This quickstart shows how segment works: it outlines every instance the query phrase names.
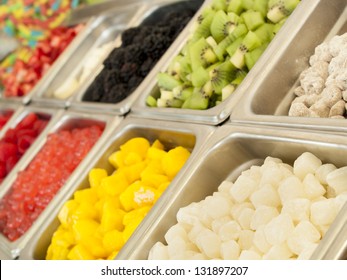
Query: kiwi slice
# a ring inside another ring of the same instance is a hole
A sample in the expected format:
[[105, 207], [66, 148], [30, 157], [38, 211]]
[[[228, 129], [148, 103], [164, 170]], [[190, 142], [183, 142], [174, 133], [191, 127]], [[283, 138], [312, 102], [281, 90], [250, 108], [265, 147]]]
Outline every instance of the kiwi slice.
[[260, 46], [262, 42], [261, 41], [255, 33], [251, 31], [249, 31], [245, 37], [243, 39], [240, 45], [230, 59], [231, 63], [237, 68], [242, 69], [240, 68], [244, 67], [245, 63], [244, 57], [245, 53], [249, 52], [256, 48]]
[[200, 66], [207, 67], [217, 61], [217, 57], [209, 44], [207, 43], [205, 38], [200, 38], [200, 39], [189, 47], [189, 54], [191, 62], [192, 70], [193, 71], [194, 71], [200, 67]]
[[254, 0], [253, 4], [253, 8], [251, 8], [255, 11], [257, 11], [261, 13], [264, 18], [265, 18], [268, 10], [268, 1], [270, 0]]
[[234, 42], [233, 42], [226, 48], [226, 52], [231, 56], [233, 56], [236, 51], [240, 46], [244, 38], [244, 37], [245, 36], [237, 38]]
[[212, 91], [209, 90], [211, 90], [210, 85], [207, 84], [207, 85], [201, 88], [195, 88], [191, 96], [185, 100], [182, 106], [183, 109], [188, 109], [203, 110], [208, 108], [209, 104], [209, 98], [212, 94]]
[[196, 69], [196, 70], [192, 72], [191, 77], [191, 81], [193, 86], [196, 87], [200, 87], [204, 85], [209, 79], [209, 74], [208, 72], [204, 67], [200, 66], [200, 67]]
[[248, 70], [252, 70], [251, 69], [263, 53], [268, 45], [268, 43], [266, 43], [253, 50], [252, 51], [245, 54], [245, 63], [248, 69]]
[[216, 10], [217, 11], [222, 10], [226, 11], [227, 7], [227, 1], [225, 0], [213, 0], [211, 4], [212, 9]]
[[187, 76], [190, 72], [191, 74], [191, 69], [189, 61], [187, 58], [181, 55], [178, 55], [173, 59], [168, 68], [168, 71], [167, 71], [169, 74], [177, 79], [182, 79], [180, 80], [185, 81], [187, 80]]
[[243, 0], [230, 0], [228, 5], [227, 10], [228, 12], [232, 12], [238, 15], [242, 14], [241, 13], [244, 9], [242, 4]]
[[181, 108], [183, 104], [183, 101], [179, 99], [174, 98], [170, 99], [166, 99], [160, 98], [157, 101], [157, 106], [161, 108], [169, 107], [174, 108]]
[[245, 10], [251, 10], [253, 9], [254, 1], [255, 0], [244, 0], [242, 1], [242, 5], [244, 9]]
[[262, 14], [258, 11], [249, 10], [246, 12], [242, 13], [241, 17], [242, 17], [248, 29], [253, 31], [254, 30], [265, 23]]
[[192, 95], [193, 91], [194, 88], [190, 86], [186, 85], [182, 85], [184, 86], [179, 86], [173, 89], [173, 97], [180, 100], [184, 101], [190, 97]]
[[239, 21], [239, 16], [234, 13], [230, 13], [226, 14], [223, 10], [219, 10], [215, 15], [210, 27], [210, 31], [213, 37], [218, 44], [221, 41], [227, 36], [232, 33]]
[[151, 107], [157, 107], [157, 101], [153, 96], [149, 95], [146, 99], [146, 104]]
[[232, 63], [228, 60], [223, 63], [219, 65], [212, 69], [209, 73], [212, 87], [213, 91], [217, 94], [221, 94], [223, 89], [230, 81], [234, 79], [236, 70]]
[[220, 61], [224, 61], [224, 57], [227, 53], [226, 49], [236, 40], [240, 37], [245, 36], [243, 35], [247, 34], [248, 30], [245, 24], [238, 24], [232, 33], [230, 34], [225, 38], [213, 49], [215, 53]]
[[299, 4], [300, 0], [279, 0], [275, 1], [269, 1], [268, 5], [268, 9], [267, 18], [273, 22], [274, 23], [276, 23], [280, 21], [291, 14], [291, 13], [296, 7]]
[[163, 72], [157, 74], [157, 79], [158, 85], [161, 89], [166, 90], [171, 90], [177, 86], [183, 84], [172, 76], [167, 73], [163, 73]]
[[245, 71], [241, 70], [240, 70], [236, 72], [236, 78], [227, 85], [222, 89], [222, 101], [223, 101], [231, 95], [236, 89], [239, 84], [241, 84], [241, 83], [247, 74]]
[[280, 21], [274, 25], [273, 31], [273, 35], [276, 35], [283, 25], [287, 19], [289, 17], [286, 17], [284, 18]]
[[214, 17], [216, 13], [216, 12], [212, 10], [209, 8], [207, 8], [203, 14], [198, 17], [197, 25], [196, 26], [194, 32], [192, 36], [191, 41], [195, 42], [201, 38], [206, 38], [211, 35], [210, 30], [210, 26]]
[[269, 42], [273, 39], [274, 35], [274, 31], [275, 25], [270, 23], [264, 23], [264, 24], [257, 28], [254, 32], [263, 43], [268, 42]]

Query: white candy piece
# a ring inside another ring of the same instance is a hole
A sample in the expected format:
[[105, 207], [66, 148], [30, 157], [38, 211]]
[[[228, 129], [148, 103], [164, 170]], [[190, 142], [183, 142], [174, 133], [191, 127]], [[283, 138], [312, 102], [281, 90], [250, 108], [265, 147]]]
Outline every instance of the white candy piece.
[[231, 206], [228, 199], [224, 197], [218, 196], [220, 197], [214, 196], [212, 197], [211, 197], [203, 203], [203, 207], [206, 212], [213, 219], [217, 219], [228, 215], [230, 210]]
[[231, 240], [238, 240], [239, 237], [242, 230], [240, 226], [237, 222], [232, 220], [233, 221], [231, 221], [227, 223], [222, 226], [221, 227], [218, 233], [218, 235], [221, 241], [225, 242]]
[[240, 252], [240, 247], [238, 243], [234, 240], [229, 240], [231, 241], [223, 242], [221, 245], [220, 252], [222, 259], [227, 260], [236, 260], [239, 258]]
[[282, 213], [286, 213], [290, 215], [294, 223], [299, 223], [300, 221], [309, 220], [310, 216], [310, 208], [311, 204], [310, 200], [303, 198], [299, 198], [297, 199], [289, 200], [284, 203], [281, 214]]
[[171, 243], [169, 242], [177, 237], [177, 236], [182, 238], [183, 240], [188, 241], [188, 238], [187, 233], [185, 229], [182, 225], [178, 224], [176, 224], [171, 227], [170, 228], [166, 233], [164, 237], [166, 242], [169, 243]]
[[285, 260], [290, 259], [293, 254], [288, 247], [286, 243], [282, 243], [282, 244], [275, 245], [271, 247], [269, 251], [265, 254], [264, 253], [263, 259], [266, 260]]
[[231, 215], [234, 220], [239, 220], [239, 217], [245, 207], [246, 208], [253, 209], [254, 211], [254, 207], [252, 203], [248, 202], [243, 202], [245, 203], [238, 204], [234, 204], [231, 209], [230, 212]]
[[327, 175], [326, 180], [330, 187], [332, 187], [335, 191], [336, 195], [340, 195], [339, 194], [347, 191], [347, 166], [340, 168], [331, 172]]
[[226, 181], [224, 181], [219, 185], [218, 190], [219, 192], [223, 193], [227, 193], [229, 195], [230, 190], [233, 186], [234, 185], [233, 182], [225, 180]]
[[250, 230], [242, 230], [240, 234], [238, 242], [240, 246], [241, 250], [246, 250], [250, 249], [253, 245], [254, 231]]
[[313, 174], [310, 173], [306, 175], [303, 181], [304, 186], [304, 190], [307, 197], [312, 200], [320, 196], [322, 196], [326, 193], [326, 189], [321, 185], [319, 181]]
[[318, 244], [314, 243], [310, 243], [312, 244], [307, 245], [301, 252], [297, 259], [300, 260], [309, 260], [318, 246]]
[[176, 238], [171, 239], [169, 243], [168, 244], [168, 252], [171, 259], [179, 259], [183, 257], [182, 254], [184, 252], [187, 250], [187, 243], [185, 240], [178, 236], [174, 237]]
[[262, 175], [261, 168], [260, 166], [253, 166], [249, 169], [250, 173], [249, 171], [249, 177], [254, 180], [258, 184], [260, 181]]
[[306, 152], [305, 152], [296, 159], [294, 163], [294, 174], [300, 178], [302, 180], [309, 173], [315, 174], [315, 171], [322, 165], [322, 161], [314, 155], [312, 153]]
[[199, 234], [204, 230], [207, 228], [200, 223], [198, 223], [194, 225], [188, 233], [188, 237], [189, 239], [192, 243], [196, 244], [196, 239]]
[[316, 170], [315, 175], [317, 179], [318, 179], [320, 183], [326, 185], [328, 184], [326, 180], [328, 174], [337, 169], [335, 165], [331, 164], [323, 164]]
[[253, 238], [253, 242], [257, 249], [263, 253], [267, 253], [270, 249], [272, 245], [271, 244], [267, 242], [264, 230], [265, 226], [263, 226], [265, 225], [261, 226], [256, 230], [254, 235]]
[[227, 223], [231, 221], [231, 217], [229, 216], [225, 216], [220, 218], [219, 219], [213, 220], [211, 226], [212, 230], [216, 233], [218, 233], [221, 227]]
[[169, 259], [169, 255], [167, 246], [166, 246], [160, 242], [157, 242], [151, 249], [149, 253], [148, 259], [151, 260], [167, 260]]
[[277, 208], [266, 206], [260, 206], [255, 211], [250, 224], [250, 228], [253, 230], [257, 230], [260, 227], [267, 224], [272, 220], [279, 215]]
[[265, 158], [264, 163], [265, 164], [270, 163], [274, 163], [279, 164], [284, 162], [281, 160], [281, 159], [273, 157], [268, 156], [268, 157]]
[[246, 201], [251, 194], [256, 188], [257, 186], [257, 182], [250, 178], [244, 175], [240, 175], [235, 182], [233, 186], [230, 190], [230, 194], [234, 200], [240, 203]]
[[260, 181], [260, 185], [270, 184], [271, 185], [275, 187], [276, 186], [278, 186], [279, 182], [283, 179], [283, 175], [279, 165], [278, 163], [271, 161], [267, 161], [261, 168], [262, 172], [262, 176]]
[[216, 233], [208, 229], [205, 229], [197, 235], [196, 240], [196, 244], [202, 253], [203, 253], [209, 258], [219, 258], [220, 256], [220, 251], [221, 241]]
[[293, 176], [289, 177], [288, 177], [281, 182], [278, 191], [280, 198], [283, 204], [287, 201], [298, 198], [306, 198], [306, 195], [304, 191], [304, 186], [301, 181], [297, 177]]
[[261, 260], [262, 258], [258, 253], [250, 250], [243, 250], [240, 255], [239, 258], [239, 260]]
[[313, 224], [322, 226], [326, 225], [330, 225], [334, 220], [337, 214], [337, 211], [336, 206], [334, 202], [334, 199], [325, 199], [327, 200], [318, 201], [311, 204], [311, 215], [310, 219]]
[[177, 221], [180, 223], [187, 225], [192, 226], [200, 222], [198, 217], [200, 212], [200, 206], [197, 204], [199, 203], [193, 203], [185, 207], [179, 209], [176, 216], [177, 216]]
[[281, 214], [275, 218], [266, 225], [264, 230], [265, 232], [266, 240], [272, 245], [279, 245], [286, 241], [292, 233], [294, 229], [294, 225], [290, 215], [286, 214]]
[[334, 199], [335, 206], [336, 204], [336, 209], [337, 213], [343, 208], [347, 201], [347, 192], [345, 192], [340, 194]]
[[243, 229], [250, 229], [250, 227], [251, 221], [255, 212], [253, 209], [247, 208], [243, 208], [245, 209], [242, 209], [238, 218], [237, 221]]
[[250, 197], [250, 199], [254, 206], [257, 208], [261, 206], [266, 206], [277, 207], [281, 205], [281, 200], [276, 189], [270, 184], [268, 184], [263, 186], [252, 194]]
[[320, 232], [317, 229], [311, 222], [307, 221], [301, 221], [295, 228], [293, 234], [288, 238], [287, 243], [289, 247], [292, 252], [298, 255], [301, 254], [302, 250], [309, 245], [309, 244], [318, 242], [321, 238]]

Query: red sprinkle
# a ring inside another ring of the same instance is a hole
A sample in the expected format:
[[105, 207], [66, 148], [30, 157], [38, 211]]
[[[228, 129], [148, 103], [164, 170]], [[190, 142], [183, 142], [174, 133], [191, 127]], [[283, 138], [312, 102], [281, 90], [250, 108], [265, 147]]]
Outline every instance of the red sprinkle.
[[[70, 130], [65, 130], [49, 135], [46, 143], [24, 171], [19, 174], [16, 180], [10, 189], [0, 202], [0, 232], [7, 237], [10, 241], [14, 241], [20, 237], [26, 232], [64, 184], [71, 174], [93, 146], [102, 133], [103, 129], [98, 126], [91, 126], [84, 128], [77, 128]], [[0, 164], [0, 175], [2, 169]]]

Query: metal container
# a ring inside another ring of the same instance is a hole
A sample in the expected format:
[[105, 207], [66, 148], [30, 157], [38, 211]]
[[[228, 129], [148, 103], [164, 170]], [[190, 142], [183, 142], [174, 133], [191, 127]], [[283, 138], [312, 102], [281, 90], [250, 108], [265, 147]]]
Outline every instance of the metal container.
[[[85, 93], [88, 88], [92, 83], [97, 75], [102, 71], [103, 65], [100, 66], [91, 76], [88, 80], [77, 92], [72, 99], [69, 105], [71, 108], [86, 111], [86, 112], [93, 111], [107, 111], [110, 113], [117, 115], [123, 115], [129, 112], [133, 104], [139, 97], [143, 91], [143, 88], [147, 88], [147, 83], [152, 80], [153, 75], [150, 74], [156, 69], [156, 66], [153, 68], [147, 76], [137, 88], [136, 90], [123, 100], [119, 102], [114, 104], [97, 102], [87, 102], [82, 100]], [[176, 2], [182, 2], [187, 4], [185, 5], [193, 5], [187, 0], [157, 0], [153, 1], [145, 1], [142, 7], [138, 11], [127, 28], [135, 27], [140, 25], [144, 21], [153, 13], [158, 9], [166, 5], [172, 4]], [[117, 39], [121, 42], [121, 36]], [[175, 45], [175, 40], [171, 48]], [[167, 54], [163, 56], [163, 57], [167, 57]], [[168, 55], [170, 56], [170, 52]], [[158, 62], [156, 65], [160, 63]]]
[[340, 0], [332, 1], [324, 0], [313, 0], [309, 1], [302, 1], [302, 9], [298, 10], [296, 21], [289, 19], [288, 23], [278, 34], [278, 40], [269, 46], [269, 51], [260, 59], [264, 62], [262, 70], [253, 81], [250, 88], [244, 94], [239, 103], [230, 116], [231, 121], [235, 122], [264, 124], [280, 126], [347, 132], [346, 120], [341, 119], [295, 117], [289, 117], [288, 112], [292, 101], [295, 97], [293, 92], [299, 83], [298, 78], [302, 71], [309, 67], [308, 61], [310, 56], [314, 54], [315, 47], [325, 41], [329, 41], [333, 36], [347, 32], [347, 15], [346, 0]]
[[[65, 55], [64, 63], [56, 67], [55, 75], [47, 76], [38, 87], [35, 87], [31, 94], [33, 103], [37, 104], [64, 108], [69, 106], [69, 103], [73, 97], [84, 84], [89, 82], [90, 78], [97, 69], [101, 66], [103, 61], [108, 55], [114, 47], [119, 46], [121, 43], [119, 35], [129, 24], [134, 17], [141, 6], [139, 4], [131, 6], [119, 7], [114, 3], [112, 9], [100, 16], [95, 18], [82, 32], [81, 37], [78, 46]], [[66, 81], [74, 77], [79, 79], [82, 73], [84, 63], [92, 52], [110, 42], [104, 54], [97, 63], [94, 69], [91, 69], [91, 73], [85, 79], [70, 96], [64, 99], [57, 98], [54, 94], [59, 87]]]
[[[254, 165], [261, 165], [267, 156], [279, 158], [284, 162], [293, 165], [294, 160], [304, 152], [311, 152], [321, 159], [323, 163], [333, 163], [338, 167], [347, 166], [347, 140], [346, 136], [329, 135], [321, 133], [310, 133], [298, 130], [286, 130], [282, 128], [260, 127], [245, 125], [236, 125], [226, 124], [218, 128], [199, 151], [193, 166], [190, 166], [189, 173], [184, 174], [176, 183], [174, 188], [161, 208], [157, 208], [149, 214], [143, 225], [146, 231], [139, 231], [134, 234], [117, 257], [121, 259], [147, 259], [149, 251], [155, 243], [159, 241], [165, 243], [164, 236], [169, 228], [177, 223], [176, 216], [179, 209], [188, 205], [193, 202], [198, 202], [213, 194], [224, 180], [230, 180], [234, 182], [241, 173]], [[346, 236], [340, 236], [340, 243], [344, 248], [329, 247], [323, 244], [332, 244], [340, 233], [340, 228], [346, 228], [346, 217], [345, 212], [347, 205], [345, 206], [315, 251], [323, 259], [327, 256], [331, 259], [339, 259], [342, 255], [335, 250], [346, 251]]]
[[80, 173], [86, 168], [88, 164], [97, 154], [99, 149], [103, 147], [105, 142], [111, 135], [111, 133], [116, 126], [121, 122], [122, 118], [98, 114], [89, 115], [71, 111], [59, 110], [38, 139], [36, 144], [32, 146], [21, 160], [19, 165], [3, 183], [0, 192], [0, 198], [3, 198], [4, 196], [16, 180], [18, 172], [25, 170], [46, 142], [47, 138], [51, 133], [55, 133], [62, 130], [87, 127], [91, 125], [98, 125], [104, 128], [104, 130], [101, 136], [90, 151], [73, 172], [59, 191], [25, 234], [13, 242], [9, 241], [6, 237], [0, 234], [0, 251], [4, 254], [16, 258], [23, 247], [27, 245], [28, 240], [40, 230], [42, 223], [50, 217], [50, 213], [56, 209], [61, 201], [62, 198], [69, 192], [71, 188], [80, 177]]
[[11, 171], [6, 177], [0, 185], [0, 197], [5, 189], [6, 184], [7, 186], [7, 181], [10, 181], [13, 176], [17, 173], [21, 165], [25, 160], [26, 157], [30, 156], [30, 155], [37, 144], [42, 140], [39, 139], [43, 138], [47, 130], [47, 128], [57, 113], [57, 111], [53, 109], [45, 108], [41, 108], [33, 106], [20, 106], [14, 113], [11, 118], [6, 124], [0, 132], [0, 140], [4, 137], [8, 129], [12, 129], [16, 127], [28, 114], [33, 113], [37, 114], [41, 118], [48, 121], [47, 125], [43, 131], [37, 137], [30, 147], [24, 154]]
[[[268, 63], [268, 59], [277, 51], [273, 46], [277, 44], [281, 44], [281, 39], [285, 34], [280, 31], [272, 41], [260, 58], [242, 82], [231, 96], [217, 106], [204, 110], [165, 108], [150, 107], [146, 105], [146, 98], [150, 95], [157, 99], [160, 95], [159, 89], [157, 82], [156, 75], [160, 72], [164, 72], [169, 66], [173, 57], [179, 54], [183, 47], [189, 39], [195, 21], [198, 15], [197, 15], [184, 30], [177, 39], [150, 74], [138, 90], [142, 93], [132, 108], [132, 113], [137, 116], [141, 116], [156, 119], [162, 119], [173, 120], [183, 122], [187, 122], [202, 123], [214, 125], [220, 124], [228, 118], [240, 99], [247, 91], [250, 86], [258, 77]], [[305, 12], [310, 1], [302, 1], [293, 12], [282, 28], [296, 23], [300, 17], [301, 14]], [[212, 0], [206, 0], [204, 7], [208, 6]], [[283, 36], [279, 36], [281, 32]]]
[[[55, 206], [55, 210], [48, 216], [41, 227], [31, 239], [20, 253], [20, 259], [44, 259], [53, 234], [60, 224], [57, 217], [58, 213], [65, 202], [72, 197], [74, 192], [81, 189], [89, 188], [88, 175], [91, 169], [96, 168], [102, 168], [107, 170], [109, 174], [115, 169], [108, 161], [108, 157], [114, 152], [118, 150], [122, 144], [135, 137], [143, 137], [152, 142], [157, 139], [161, 141], [166, 149], [171, 149], [177, 146], [182, 146], [191, 151], [190, 157], [167, 189], [153, 207], [150, 212], [157, 212], [167, 200], [173, 190], [177, 187], [176, 182], [188, 171], [196, 159], [196, 156], [203, 144], [215, 130], [215, 128], [202, 125], [194, 125], [190, 124], [182, 125], [178, 123], [170, 122], [152, 121], [127, 117], [113, 132], [107, 141], [99, 151], [97, 156], [90, 160], [87, 167], [83, 171], [79, 173], [79, 179], [74, 185], [70, 185], [69, 191], [64, 194], [64, 198]], [[140, 236], [144, 233], [145, 227], [139, 226], [135, 232], [138, 232]]]

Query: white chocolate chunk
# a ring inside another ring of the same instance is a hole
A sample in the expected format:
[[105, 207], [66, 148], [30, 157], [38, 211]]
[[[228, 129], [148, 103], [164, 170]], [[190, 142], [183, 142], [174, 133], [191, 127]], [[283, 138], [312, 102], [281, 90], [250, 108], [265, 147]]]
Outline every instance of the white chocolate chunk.
[[307, 197], [312, 200], [316, 198], [325, 194], [326, 193], [326, 189], [322, 186], [317, 178], [311, 173], [310, 173], [306, 175], [303, 181], [304, 186], [304, 190], [306, 194]]
[[219, 258], [220, 256], [220, 248], [221, 242], [217, 234], [212, 231], [208, 229], [205, 229], [197, 235], [196, 240], [196, 244], [202, 253], [204, 253], [207, 257], [212, 258]]
[[251, 194], [256, 189], [257, 185], [256, 181], [244, 175], [240, 175], [236, 181], [235, 182], [233, 186], [230, 190], [230, 194], [234, 200], [240, 203], [246, 201]]
[[310, 208], [311, 204], [310, 200], [303, 198], [300, 198], [291, 200], [285, 202], [282, 208], [282, 212], [280, 213], [286, 213], [290, 215], [294, 223], [299, 223], [300, 221], [309, 220], [310, 216]]
[[239, 239], [238, 242], [240, 246], [241, 250], [246, 250], [250, 249], [253, 245], [254, 231], [250, 230], [242, 230], [240, 233]]
[[167, 260], [169, 259], [169, 255], [167, 246], [163, 245], [161, 242], [157, 242], [151, 249], [149, 253], [148, 259], [151, 260]]
[[240, 255], [239, 260], [260, 260], [262, 259], [260, 255], [257, 253], [251, 250], [243, 250]]
[[239, 258], [240, 252], [240, 247], [238, 243], [234, 240], [229, 240], [231, 241], [223, 242], [221, 245], [221, 252], [220, 252], [222, 259], [227, 260], [236, 260]]
[[221, 241], [226, 242], [224, 241], [234, 240], [238, 240], [239, 237], [242, 229], [241, 228], [239, 224], [235, 221], [231, 221], [221, 226], [221, 227], [218, 233], [218, 235]]
[[322, 226], [326, 225], [330, 225], [334, 220], [337, 214], [337, 211], [336, 206], [334, 202], [334, 199], [325, 199], [327, 200], [318, 201], [311, 204], [311, 215], [310, 219], [313, 224]]
[[277, 208], [266, 206], [261, 206], [256, 209], [251, 221], [250, 226], [251, 229], [256, 230], [261, 226], [268, 224], [269, 222], [279, 215]]
[[322, 165], [322, 161], [314, 155], [312, 153], [306, 152], [305, 152], [296, 159], [294, 163], [294, 174], [300, 178], [302, 180], [309, 173], [310, 173], [314, 174], [317, 169]]
[[293, 254], [288, 247], [286, 243], [282, 243], [282, 244], [275, 245], [271, 247], [269, 251], [265, 254], [264, 253], [263, 259], [266, 260], [286, 260], [290, 258]]
[[326, 179], [328, 184], [331, 187], [335, 190], [336, 195], [347, 191], [347, 166], [335, 170], [331, 172], [328, 174]]
[[266, 225], [264, 230], [265, 232], [266, 240], [272, 245], [279, 245], [286, 241], [292, 233], [294, 229], [294, 225], [290, 215], [286, 214], [281, 214], [275, 218]]
[[253, 238], [253, 242], [257, 249], [263, 253], [264, 253], [268, 252], [272, 245], [266, 240], [266, 238], [264, 230], [265, 226], [261, 226], [256, 230]]
[[276, 207], [280, 206], [281, 202], [280, 198], [276, 189], [269, 184], [268, 184], [264, 186], [263, 186], [252, 194], [250, 197], [250, 199], [253, 205], [257, 208], [261, 206], [265, 206]]
[[304, 191], [304, 186], [300, 179], [295, 176], [290, 176], [292, 177], [288, 177], [282, 181], [278, 189], [278, 192], [283, 205], [286, 201], [287, 201], [298, 198], [306, 198], [306, 195]]

